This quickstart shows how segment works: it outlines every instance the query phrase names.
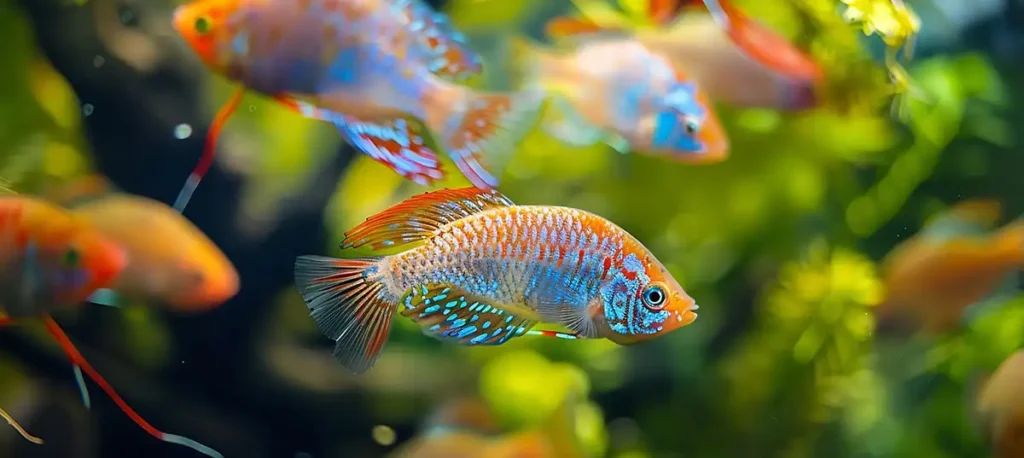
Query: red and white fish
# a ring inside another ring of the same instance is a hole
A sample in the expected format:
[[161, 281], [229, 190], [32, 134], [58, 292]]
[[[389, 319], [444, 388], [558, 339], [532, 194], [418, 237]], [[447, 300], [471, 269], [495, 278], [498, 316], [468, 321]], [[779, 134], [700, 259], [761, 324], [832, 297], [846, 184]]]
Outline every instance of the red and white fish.
[[425, 185], [442, 177], [438, 156], [427, 140], [432, 137], [454, 161], [459, 170], [478, 188], [492, 188], [498, 184], [498, 173], [514, 149], [516, 139], [528, 130], [540, 105], [542, 95], [526, 92], [513, 94], [481, 92], [457, 83], [481, 69], [479, 59], [444, 17], [419, 0], [195, 0], [175, 10], [174, 26], [208, 67], [242, 86], [234, 98], [222, 109], [211, 129], [203, 160], [191, 176], [175, 206], [181, 209], [212, 159], [217, 134], [246, 88], [271, 96], [307, 116], [334, 123], [347, 142], [411, 180]]
[[[550, 206], [517, 206], [499, 192], [468, 188], [433, 192], [415, 196], [384, 211], [346, 233], [342, 248], [369, 246], [376, 249], [410, 245], [406, 251], [392, 255], [354, 259], [338, 259], [320, 256], [300, 256], [295, 263], [296, 284], [321, 332], [336, 342], [334, 356], [348, 369], [359, 374], [373, 366], [388, 339], [395, 311], [419, 323], [425, 333], [442, 341], [466, 345], [498, 345], [524, 334], [566, 338], [606, 338], [620, 344], [630, 344], [660, 336], [691, 323], [697, 318], [695, 302], [649, 250], [627, 232], [602, 217], [578, 209]], [[541, 321], [562, 326], [571, 332], [531, 329]]]

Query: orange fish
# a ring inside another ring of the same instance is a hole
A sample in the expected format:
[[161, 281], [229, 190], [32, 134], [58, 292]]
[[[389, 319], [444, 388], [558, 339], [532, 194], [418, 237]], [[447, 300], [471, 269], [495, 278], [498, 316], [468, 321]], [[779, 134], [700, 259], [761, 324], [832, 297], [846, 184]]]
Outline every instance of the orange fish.
[[602, 141], [622, 153], [634, 151], [685, 163], [716, 163], [728, 158], [728, 139], [708, 99], [701, 90], [660, 55], [653, 53], [642, 44], [628, 37], [608, 37], [594, 36], [583, 40], [570, 52], [560, 52], [528, 44], [523, 40], [513, 40], [517, 64], [525, 69], [529, 85], [534, 85], [548, 92], [561, 117], [545, 122], [547, 132], [562, 141], [579, 146], [588, 146]]
[[[479, 60], [445, 17], [420, 0], [341, 0], [296, 2], [292, 0], [195, 0], [179, 7], [174, 14], [173, 26], [209, 68], [247, 88], [277, 99], [305, 116], [333, 123], [348, 143], [411, 180], [425, 185], [442, 177], [438, 157], [426, 138], [433, 136], [463, 174], [477, 187], [490, 188], [498, 184], [496, 156], [507, 157], [521, 131], [530, 127], [541, 100], [538, 93], [485, 93], [457, 83], [480, 70]], [[175, 207], [180, 209], [213, 158], [210, 135], [203, 160], [190, 177]], [[238, 103], [241, 88], [216, 118], [210, 132], [215, 135]]]
[[[697, 318], [695, 302], [650, 251], [627, 232], [602, 217], [576, 209], [550, 206], [517, 206], [499, 192], [469, 188], [431, 192], [415, 196], [384, 211], [344, 234], [343, 249], [367, 246], [377, 249], [415, 244], [399, 254], [353, 259], [338, 259], [320, 256], [300, 256], [296, 261], [295, 274], [297, 287], [322, 333], [336, 342], [334, 356], [348, 369], [359, 374], [372, 367], [388, 339], [393, 316], [396, 311], [420, 324], [425, 333], [442, 341], [465, 345], [498, 345], [525, 334], [567, 338], [606, 338], [620, 344], [630, 344], [660, 336], [691, 323]], [[541, 321], [561, 325], [572, 332], [530, 330]]]
[[[966, 308], [996, 293], [1004, 282], [1024, 266], [1024, 220], [1017, 220], [991, 233], [981, 233], [980, 229], [992, 225], [998, 217], [998, 203], [990, 201], [968, 201], [960, 204], [925, 227], [921, 233], [893, 249], [882, 262], [882, 271], [886, 292], [885, 301], [875, 310], [880, 320], [898, 324], [920, 324], [926, 332], [941, 332], [957, 327]], [[979, 232], [971, 235], [966, 231]]]
[[[120, 244], [127, 252], [127, 265], [115, 284], [108, 291], [114, 296], [103, 302], [110, 306], [118, 301], [117, 296], [148, 299], [155, 299], [179, 311], [199, 311], [218, 306], [234, 296], [239, 291], [239, 278], [236, 269], [223, 252], [198, 228], [174, 209], [160, 202], [140, 196], [117, 193], [102, 196], [85, 202], [72, 208], [72, 212], [90, 223], [106, 236]], [[96, 303], [102, 294], [96, 294], [90, 299]]]
[[[670, 28], [644, 29], [635, 32], [636, 38], [652, 50], [665, 56], [695, 81], [713, 100], [739, 107], [755, 107], [794, 111], [809, 109], [819, 104], [818, 92], [824, 81], [824, 71], [815, 60], [784, 38], [746, 15], [727, 0], [706, 0], [705, 4], [710, 14], [688, 14], [681, 17], [679, 22]], [[556, 37], [584, 29], [616, 29], [576, 18], [560, 18], [549, 26], [548, 34]], [[657, 23], [666, 24], [682, 11], [682, 6], [696, 1], [654, 1], [650, 12]]]
[[127, 405], [110, 385], [85, 359], [56, 322], [48, 315], [53, 311], [83, 303], [95, 290], [113, 285], [127, 263], [127, 256], [123, 249], [84, 220], [57, 206], [36, 198], [16, 195], [2, 195], [0, 199], [0, 326], [9, 325], [30, 318], [42, 318], [50, 334], [55, 338], [74, 366], [80, 386], [86, 396], [81, 374], [82, 370], [137, 424], [148, 433], [161, 440], [185, 445], [214, 457], [221, 457], [217, 453], [189, 439], [165, 433], [154, 428]]
[[[572, 394], [551, 414], [539, 428], [500, 434], [492, 430], [493, 415], [484, 403], [478, 399], [458, 401], [441, 406], [439, 413], [446, 413], [448, 422], [439, 421], [443, 416], [434, 414], [434, 420], [421, 435], [403, 444], [392, 454], [390, 458], [426, 458], [430, 457], [463, 458], [574, 458], [582, 456], [576, 429], [575, 414], [576, 396]], [[470, 413], [462, 418], [459, 413]], [[481, 418], [480, 413], [485, 413], [487, 417]]]
[[1024, 351], [1018, 351], [1005, 360], [991, 376], [982, 376], [980, 382], [981, 389], [975, 401], [973, 414], [977, 423], [981, 428], [987, 443], [991, 446], [994, 458], [1018, 458], [1024, 455], [1024, 437], [1021, 433], [1024, 429], [1024, 398], [1020, 389], [1024, 381]]

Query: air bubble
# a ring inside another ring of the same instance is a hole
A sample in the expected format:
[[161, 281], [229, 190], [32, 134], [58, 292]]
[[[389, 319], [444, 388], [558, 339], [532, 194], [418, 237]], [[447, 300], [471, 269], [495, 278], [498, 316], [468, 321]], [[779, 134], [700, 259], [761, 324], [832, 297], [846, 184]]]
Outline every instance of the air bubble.
[[189, 138], [192, 134], [192, 127], [188, 124], [183, 123], [176, 126], [174, 130], [174, 134], [175, 138], [181, 140]]

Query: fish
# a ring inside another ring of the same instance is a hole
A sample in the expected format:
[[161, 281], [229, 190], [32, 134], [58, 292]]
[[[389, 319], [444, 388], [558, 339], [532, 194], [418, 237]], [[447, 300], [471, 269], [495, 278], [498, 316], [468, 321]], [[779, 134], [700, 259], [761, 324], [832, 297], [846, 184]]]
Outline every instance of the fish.
[[[465, 37], [451, 26], [446, 17], [419, 0], [194, 0], [175, 9], [172, 25], [209, 69], [241, 85], [219, 113], [209, 131], [216, 136], [246, 90], [264, 94], [304, 116], [332, 123], [347, 142], [409, 180], [425, 186], [444, 177], [432, 138], [474, 185], [485, 190], [497, 186], [500, 173], [514, 151], [516, 141], [531, 129], [544, 96], [527, 90], [511, 93], [481, 92], [460, 83], [483, 69], [478, 55], [467, 46]], [[208, 133], [205, 152], [174, 206], [181, 209], [212, 160], [215, 141]]]
[[[295, 284], [320, 332], [336, 342], [333, 355], [349, 372], [363, 373], [374, 365], [387, 341], [395, 311], [419, 324], [425, 334], [443, 342], [464, 345], [499, 345], [526, 334], [569, 339], [605, 338], [624, 346], [658, 337], [695, 321], [697, 304], [643, 244], [614, 223], [594, 214], [568, 207], [517, 205], [498, 191], [470, 187], [434, 191], [414, 196], [379, 213], [345, 233], [341, 249], [369, 247], [375, 250], [403, 246], [404, 251], [391, 255], [343, 259], [314, 255], [299, 256], [295, 263]], [[542, 322], [561, 326], [569, 331], [531, 329]]]
[[[475, 411], [485, 411], [489, 417], [493, 415], [484, 403], [478, 399], [472, 404], [466, 403], [454, 406], [442, 405], [439, 410], [443, 411], [451, 407], [458, 409], [473, 409], [473, 414], [467, 418], [451, 417], [451, 424], [439, 423], [431, 424], [418, 436], [401, 445], [391, 454], [390, 458], [425, 458], [429, 457], [464, 458], [570, 458], [583, 457], [576, 427], [575, 415], [577, 403], [575, 394], [570, 394], [544, 421], [539, 427], [502, 434], [487, 428], [493, 421], [489, 419], [482, 424]], [[474, 424], [483, 428], [473, 428]], [[433, 418], [441, 418], [435, 414]]]
[[[658, 26], [628, 31], [651, 50], [663, 55], [677, 67], [688, 74], [712, 100], [739, 108], [766, 108], [784, 111], [805, 111], [821, 104], [820, 92], [825, 83], [824, 70], [814, 58], [777, 33], [751, 18], [727, 0], [704, 0], [708, 14], [680, 14], [686, 5], [698, 3], [694, 0], [653, 0], [649, 14]], [[550, 21], [546, 29], [549, 36], [560, 38], [577, 34], [584, 30], [627, 32], [622, 26], [608, 24], [598, 24], [588, 19], [563, 16]]]
[[975, 394], [974, 402], [969, 404], [973, 407], [972, 418], [980, 430], [985, 441], [990, 447], [994, 458], [1012, 458], [1024, 456], [1024, 439], [1019, 432], [1024, 428], [1024, 399], [1021, 395], [1020, 387], [1024, 379], [1024, 351], [1017, 351], [1000, 364], [993, 374], [981, 374], [977, 383], [981, 390], [969, 390], [968, 394]]
[[90, 298], [92, 302], [115, 306], [127, 298], [159, 301], [176, 311], [191, 312], [205, 311], [220, 305], [236, 295], [240, 287], [238, 271], [220, 248], [196, 226], [167, 204], [145, 197], [122, 193], [107, 193], [71, 207], [71, 211], [124, 248], [127, 253], [127, 264], [115, 283], [109, 288], [99, 291]]
[[586, 40], [569, 52], [547, 49], [518, 38], [512, 41], [514, 57], [529, 83], [547, 91], [558, 117], [544, 122], [545, 132], [561, 141], [574, 146], [587, 146], [603, 143], [622, 153], [633, 151], [685, 163], [702, 164], [721, 162], [728, 157], [728, 138], [705, 94], [661, 56], [652, 52], [635, 40], [614, 36], [595, 36]]
[[1024, 265], [1024, 220], [1018, 219], [994, 230], [985, 230], [995, 224], [999, 213], [998, 202], [987, 200], [972, 200], [962, 202], [930, 221], [918, 234], [896, 247], [885, 256], [880, 265], [885, 293], [882, 303], [874, 309], [881, 326], [891, 328], [919, 328], [929, 334], [941, 333], [958, 327], [968, 307], [992, 297], [1007, 288], [1016, 291], [1016, 274]]
[[115, 282], [127, 263], [127, 255], [121, 247], [81, 218], [54, 204], [39, 198], [7, 192], [0, 196], [0, 327], [11, 325], [33, 318], [40, 319], [72, 363], [78, 383], [88, 406], [88, 396], [81, 373], [85, 372], [118, 406], [134, 422], [149, 434], [160, 440], [186, 446], [216, 458], [223, 458], [220, 454], [190, 439], [157, 430], [134, 411], [86, 360], [49, 313], [84, 303], [95, 290], [109, 286]]

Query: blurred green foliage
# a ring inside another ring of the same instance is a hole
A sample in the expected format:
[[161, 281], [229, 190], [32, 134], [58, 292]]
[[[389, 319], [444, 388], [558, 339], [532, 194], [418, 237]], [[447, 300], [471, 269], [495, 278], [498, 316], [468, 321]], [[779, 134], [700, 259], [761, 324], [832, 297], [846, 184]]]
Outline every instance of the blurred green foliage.
[[[870, 60], [858, 28], [845, 23], [833, 0], [736, 0], [747, 12], [804, 46], [825, 66], [830, 84], [824, 107], [801, 115], [718, 106], [733, 144], [730, 160], [713, 166], [685, 166], [640, 156], [620, 156], [604, 147], [570, 148], [537, 131], [524, 140], [501, 189], [518, 203], [574, 206], [603, 215], [631, 232], [651, 248], [702, 307], [697, 323], [649, 344], [626, 348], [605, 342], [516, 339], [500, 348], [466, 348], [442, 345], [422, 335], [413, 323], [399, 319], [379, 371], [413, 358], [441, 358], [479, 374], [477, 389], [510, 429], [537, 427], [571, 389], [596, 398], [608, 393], [636, 393], [651, 404], [632, 406], [642, 439], [622, 441], [596, 403], [585, 404], [576, 429], [592, 456], [914, 457], [981, 456], [984, 445], [965, 419], [973, 374], [991, 370], [1024, 343], [1024, 297], [996, 306], [956, 334], [925, 341], [877, 342], [871, 310], [882, 293], [875, 260], [864, 253], [885, 252], [901, 240], [871, 238], [894, 219], [924, 221], [907, 203], [929, 198], [915, 194], [945, 156], [963, 153], [949, 145], [964, 138], [983, 142], [990, 148], [1017, 148], [1005, 116], [1007, 90], [998, 71], [980, 54], [946, 55], [910, 63], [910, 74], [925, 97], [909, 99], [907, 123], [893, 121], [888, 109], [893, 93], [884, 64]], [[0, 73], [0, 144], [6, 172], [26, 190], [86, 173], [90, 166], [80, 120], [88, 111], [36, 50], [29, 27], [17, 8], [0, 8], [0, 28], [5, 46], [5, 70]], [[252, 219], [272, 213], [276, 203], [337, 148], [339, 140], [332, 127], [302, 118], [251, 93], [226, 129], [224, 142], [238, 142], [241, 157], [225, 157], [253, 178], [246, 209]], [[454, 23], [470, 36], [489, 70], [480, 85], [499, 85], [506, 38], [572, 9], [568, 2], [487, 0], [452, 0], [448, 8]], [[359, 156], [344, 175], [325, 222], [337, 239], [363, 219], [424, 188], [411, 185], [368, 157]], [[149, 310], [137, 308], [109, 327], [126, 342], [124, 357], [144, 367], [165, 364], [170, 343]], [[267, 333], [279, 342], [320, 337], [295, 291], [284, 291]], [[212, 75], [208, 78], [211, 115], [234, 87]], [[414, 422], [423, 409], [383, 409], [382, 422]], [[737, 331], [721, 329], [733, 313], [752, 313], [751, 324]], [[739, 334], [723, 353], [712, 341], [721, 332]], [[367, 382], [359, 387], [386, 396], [395, 385]], [[436, 187], [468, 186], [463, 177], [450, 176]], [[648, 385], [652, 373], [671, 375], [669, 385]], [[323, 370], [342, 377], [326, 355]], [[4, 387], [19, 383], [4, 370]], [[638, 2], [622, 2], [635, 17]], [[754, 301], [738, 291], [753, 287]], [[335, 241], [324, 252], [338, 255]]]

